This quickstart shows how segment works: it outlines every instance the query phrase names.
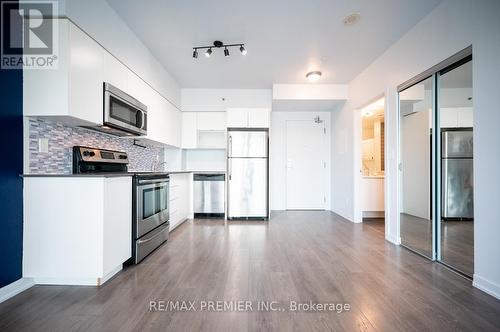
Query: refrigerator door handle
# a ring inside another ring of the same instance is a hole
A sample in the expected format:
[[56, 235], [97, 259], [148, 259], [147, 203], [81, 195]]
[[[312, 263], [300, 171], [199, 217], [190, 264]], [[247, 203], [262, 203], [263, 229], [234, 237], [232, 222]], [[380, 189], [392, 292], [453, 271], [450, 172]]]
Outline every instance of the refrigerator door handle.
[[446, 159], [442, 159], [442, 166], [443, 170], [442, 175], [442, 194], [441, 192], [442, 200], [442, 217], [446, 218], [447, 216], [448, 218], [448, 205], [447, 207], [448, 199], [448, 180], [447, 182], [448, 174], [448, 163]]
[[228, 150], [228, 156], [231, 157], [232, 157], [232, 137], [233, 136], [229, 135], [228, 139], [229, 143], [228, 141], [229, 144], [227, 145], [229, 145]]
[[231, 181], [232, 175], [232, 170], [231, 172], [232, 168], [231, 165], [231, 161], [229, 158], [228, 165], [228, 180]]

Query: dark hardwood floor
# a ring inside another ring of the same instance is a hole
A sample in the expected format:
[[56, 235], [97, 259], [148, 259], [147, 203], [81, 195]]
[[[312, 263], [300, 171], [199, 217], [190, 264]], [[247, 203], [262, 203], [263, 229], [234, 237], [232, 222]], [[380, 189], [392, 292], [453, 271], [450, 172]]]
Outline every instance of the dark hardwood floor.
[[[202, 220], [188, 221], [176, 229], [168, 242], [138, 266], [128, 267], [101, 287], [35, 286], [0, 305], [0, 331], [271, 331], [456, 331], [489, 331], [500, 330], [500, 301], [472, 287], [471, 282], [440, 265], [429, 261], [400, 246], [392, 245], [384, 240], [383, 223], [353, 224], [329, 212], [295, 212], [275, 212], [269, 222], [225, 222], [221, 220]], [[220, 300], [279, 301], [279, 306], [288, 309], [289, 301], [308, 302], [348, 303], [351, 309], [342, 313], [328, 312], [256, 311], [228, 312], [190, 311], [184, 312], [150, 311], [150, 300], [195, 301], [198, 309], [201, 301]]]
[[[472, 278], [474, 266], [474, 225], [473, 221], [441, 221], [441, 261], [468, 276]], [[432, 221], [407, 214], [401, 212], [400, 216], [401, 228], [401, 240], [404, 245], [428, 257], [432, 257]]]

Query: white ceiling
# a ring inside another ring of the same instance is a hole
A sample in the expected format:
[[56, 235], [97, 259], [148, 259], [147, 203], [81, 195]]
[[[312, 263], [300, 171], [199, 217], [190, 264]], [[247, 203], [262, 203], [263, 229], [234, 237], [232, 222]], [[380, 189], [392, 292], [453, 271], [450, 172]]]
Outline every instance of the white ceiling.
[[[311, 70], [322, 70], [323, 76], [319, 83], [347, 83], [352, 79], [435, 7], [441, 0], [255, 0], [144, 0], [106, 0], [111, 5], [179, 83], [184, 88], [271, 88], [273, 83], [306, 83], [305, 74]], [[192, 47], [210, 44], [217, 39], [227, 43], [244, 42], [248, 51], [247, 56], [242, 56], [237, 49], [231, 49], [231, 57], [225, 58], [221, 49], [216, 50], [208, 60], [201, 53], [197, 60], [192, 58]], [[346, 28], [342, 21], [344, 17], [354, 12], [362, 14], [360, 23]]]

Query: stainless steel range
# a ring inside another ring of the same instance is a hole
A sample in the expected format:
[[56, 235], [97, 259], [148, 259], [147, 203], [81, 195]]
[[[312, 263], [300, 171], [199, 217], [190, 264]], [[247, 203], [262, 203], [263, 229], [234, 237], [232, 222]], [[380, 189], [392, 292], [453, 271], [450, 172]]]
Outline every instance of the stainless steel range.
[[133, 176], [133, 182], [132, 194], [133, 200], [132, 209], [132, 262], [137, 264], [167, 240], [169, 233], [169, 175], [166, 173], [128, 173], [128, 156], [126, 152], [108, 150], [78, 146], [73, 147], [73, 173], [77, 174], [102, 173], [126, 173]]
[[134, 264], [138, 263], [167, 240], [169, 233], [169, 178], [168, 174], [162, 173], [139, 173], [134, 176], [133, 187], [133, 227], [132, 231], [133, 237], [133, 242], [132, 253]]

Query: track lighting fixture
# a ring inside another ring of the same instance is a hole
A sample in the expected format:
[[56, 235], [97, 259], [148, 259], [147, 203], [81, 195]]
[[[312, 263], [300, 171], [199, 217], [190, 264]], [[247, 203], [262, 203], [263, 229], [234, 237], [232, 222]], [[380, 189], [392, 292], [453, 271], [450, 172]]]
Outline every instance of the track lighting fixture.
[[246, 55], [247, 54], [247, 50], [245, 48], [243, 43], [229, 44], [224, 44], [223, 42], [219, 41], [215, 41], [214, 40], [213, 45], [207, 46], [203, 46], [193, 47], [193, 58], [198, 58], [198, 50], [202, 49], [200, 50], [206, 49], [205, 53], [204, 53], [207, 58], [211, 56], [212, 52], [212, 48], [220, 48], [224, 47], [224, 56], [227, 57], [230, 55], [228, 47], [239, 47], [239, 49], [242, 55]]

